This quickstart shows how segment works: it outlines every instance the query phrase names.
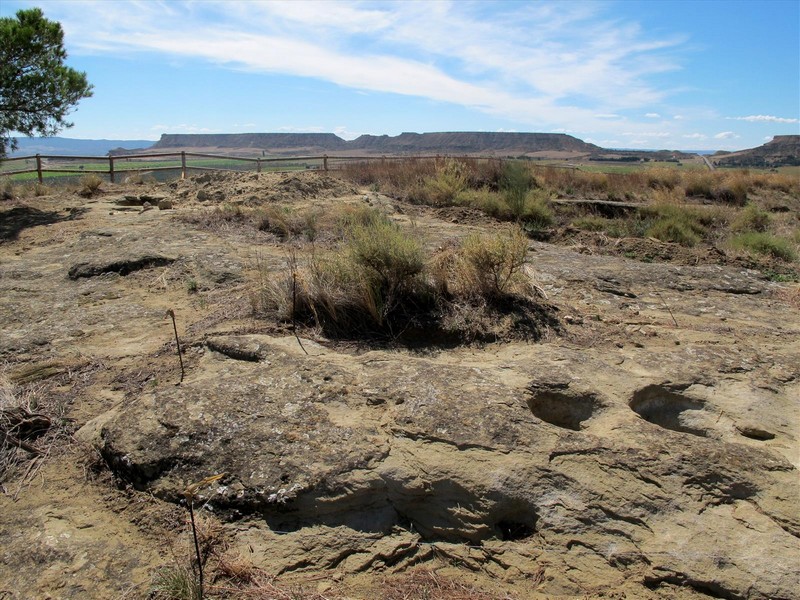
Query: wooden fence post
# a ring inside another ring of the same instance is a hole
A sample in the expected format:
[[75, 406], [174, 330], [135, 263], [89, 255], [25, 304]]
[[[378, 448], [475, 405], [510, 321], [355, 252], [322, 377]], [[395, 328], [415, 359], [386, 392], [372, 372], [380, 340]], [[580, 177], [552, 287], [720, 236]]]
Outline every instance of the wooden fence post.
[[261, 159], [259, 158], [257, 158], [257, 173], [261, 173], [261, 168], [262, 170], [261, 163]]
[[185, 151], [181, 151], [181, 178], [183, 181], [186, 177], [186, 155]]
[[115, 183], [114, 161], [113, 155], [109, 155], [109, 169], [110, 181], [111, 183]]
[[38, 179], [39, 183], [43, 183], [42, 168], [42, 162], [40, 154], [36, 153], [36, 166]]
[[323, 168], [326, 173], [328, 170], [328, 157], [329, 156], [325, 155], [323, 157]]

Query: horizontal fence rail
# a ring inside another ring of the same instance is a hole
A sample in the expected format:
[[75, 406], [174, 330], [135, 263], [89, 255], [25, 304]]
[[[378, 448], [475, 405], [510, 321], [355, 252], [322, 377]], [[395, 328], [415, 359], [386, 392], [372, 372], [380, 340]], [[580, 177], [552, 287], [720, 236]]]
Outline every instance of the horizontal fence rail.
[[[140, 172], [180, 171], [180, 179], [185, 179], [189, 171], [244, 171], [254, 165], [255, 171], [260, 173], [266, 167], [283, 163], [292, 168], [270, 168], [270, 172], [286, 172], [304, 169], [321, 170], [325, 172], [336, 169], [353, 162], [371, 162], [421, 159], [425, 160], [451, 158], [481, 160], [506, 160], [500, 157], [480, 156], [424, 155], [364, 156], [330, 156], [326, 155], [286, 157], [250, 157], [181, 151], [122, 155], [99, 156], [35, 155], [0, 159], [0, 176], [7, 176], [36, 173], [38, 180], [42, 184], [44, 173], [55, 173], [71, 175], [91, 174], [107, 175], [112, 183], [116, 182], [117, 175]], [[191, 165], [186, 159], [203, 159], [217, 161], [223, 165]], [[6, 170], [7, 165], [15, 161], [24, 161], [27, 168]], [[76, 168], [67, 166], [72, 161], [82, 161], [96, 164], [80, 165]], [[560, 168], [580, 169], [575, 165], [547, 165]], [[165, 165], [161, 163], [173, 161], [175, 165]], [[241, 164], [243, 168], [232, 168], [234, 164]]]
[[[328, 156], [311, 156], [264, 158], [255, 158], [205, 153], [183, 152], [163, 152], [142, 154], [99, 156], [35, 155], [6, 158], [1, 161], [0, 176], [10, 176], [36, 172], [38, 180], [43, 183], [43, 173], [82, 174], [100, 174], [109, 176], [112, 183], [116, 181], [116, 176], [121, 173], [144, 171], [179, 171], [183, 180], [190, 170], [206, 170], [235, 171], [243, 169], [229, 168], [231, 164], [254, 165], [257, 172], [262, 172], [262, 166], [277, 163], [307, 164], [313, 162], [321, 163], [322, 170], [328, 170]], [[225, 166], [203, 166], [187, 164], [187, 158], [209, 159], [229, 164]], [[6, 169], [14, 161], [33, 162], [33, 166], [20, 169]], [[177, 164], [172, 165], [147, 164], [155, 159], [171, 159]], [[77, 169], [64, 164], [76, 161], [83, 161], [97, 163], [88, 165], [80, 165]], [[56, 165], [48, 164], [48, 161], [60, 161]]]

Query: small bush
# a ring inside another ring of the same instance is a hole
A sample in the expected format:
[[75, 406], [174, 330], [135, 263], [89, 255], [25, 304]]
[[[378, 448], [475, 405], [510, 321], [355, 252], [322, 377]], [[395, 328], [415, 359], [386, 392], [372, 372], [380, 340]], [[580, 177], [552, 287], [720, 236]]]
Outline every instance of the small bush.
[[712, 198], [713, 200], [727, 204], [738, 206], [744, 206], [747, 201], [747, 197], [748, 185], [746, 181], [742, 179], [733, 179], [720, 184], [713, 189]]
[[714, 199], [714, 180], [710, 173], [690, 173], [687, 178], [688, 180], [685, 185], [685, 197], [697, 197], [709, 199]]
[[501, 188], [508, 206], [513, 216], [518, 219], [524, 215], [527, 203], [528, 193], [534, 181], [529, 170], [526, 165], [518, 161], [513, 161], [505, 164], [501, 180]]
[[455, 199], [456, 204], [470, 207], [481, 211], [488, 215], [498, 219], [507, 219], [511, 217], [511, 212], [503, 197], [497, 192], [491, 190], [487, 187], [483, 187], [475, 190], [471, 189], [467, 189], [460, 192]]
[[437, 205], [453, 204], [458, 195], [467, 188], [468, 178], [468, 166], [459, 160], [447, 158], [437, 167], [436, 176], [425, 179], [423, 184], [417, 191], [417, 201]]
[[80, 182], [81, 188], [79, 192], [80, 195], [86, 197], [92, 197], [99, 191], [103, 183], [102, 178], [95, 174], [87, 174], [81, 177]]
[[590, 215], [588, 216], [581, 217], [574, 219], [571, 223], [572, 226], [583, 231], [597, 232], [606, 231], [613, 220], [598, 216]]
[[796, 260], [797, 256], [788, 240], [763, 232], [746, 232], [738, 235], [731, 239], [731, 245], [736, 248], [757, 254], [767, 256], [786, 261], [792, 261]]
[[514, 285], [520, 283], [520, 272], [527, 259], [528, 239], [520, 228], [516, 227], [507, 234], [490, 236], [474, 234], [464, 239], [459, 254], [463, 281], [460, 287], [467, 293], [471, 291], [485, 297], [496, 297], [508, 293]]
[[541, 323], [556, 324], [545, 309], [540, 309], [529, 297], [531, 290], [523, 270], [527, 255], [528, 239], [518, 226], [508, 233], [491, 236], [470, 236], [461, 243], [448, 244], [428, 261], [419, 241], [384, 216], [367, 223], [349, 226], [337, 247], [326, 251], [314, 250], [303, 266], [299, 264], [294, 255], [290, 256], [289, 269], [268, 273], [261, 267], [259, 286], [250, 296], [254, 312], [276, 316], [282, 320], [319, 327], [327, 336], [344, 339], [405, 337], [444, 340], [488, 340], [519, 336], [527, 339], [541, 335]]
[[379, 289], [375, 290], [391, 297], [399, 291], [412, 288], [412, 280], [424, 269], [424, 257], [422, 248], [418, 241], [405, 233], [394, 223], [387, 219], [367, 225], [360, 225], [352, 228], [348, 242], [349, 253], [354, 262], [365, 271], [365, 276]]
[[714, 211], [707, 211], [700, 207], [666, 203], [664, 204], [655, 204], [640, 211], [643, 216], [650, 216], [653, 220], [646, 230], [646, 235], [665, 241], [675, 242], [685, 246], [695, 246], [707, 232], [707, 226], [714, 222], [715, 215]]
[[16, 186], [14, 186], [10, 179], [3, 179], [0, 183], [0, 200], [11, 200], [17, 195], [17, 191]]
[[731, 225], [732, 230], [738, 232], [746, 232], [750, 231], [763, 232], [769, 229], [771, 218], [770, 214], [766, 211], [753, 204], [749, 204], [742, 210], [738, 214]]
[[[667, 217], [657, 220], [647, 231], [648, 236], [656, 238], [660, 240], [674, 242], [686, 246], [695, 246], [701, 239], [698, 229], [685, 221], [674, 217]], [[700, 231], [705, 231], [701, 228]]]
[[319, 227], [322, 214], [319, 209], [308, 209], [301, 211], [294, 211], [288, 207], [269, 206], [258, 210], [252, 214], [257, 227], [261, 231], [272, 233], [283, 239], [298, 237], [304, 237], [309, 241], [314, 241], [319, 234]]
[[681, 175], [676, 169], [659, 168], [647, 169], [645, 176], [647, 187], [653, 189], [663, 189], [672, 190], [680, 184], [681, 180]]
[[549, 204], [550, 200], [549, 193], [541, 189], [533, 189], [528, 192], [527, 199], [524, 210], [520, 217], [526, 228], [539, 229], [543, 229], [550, 226], [554, 221], [554, 214]]

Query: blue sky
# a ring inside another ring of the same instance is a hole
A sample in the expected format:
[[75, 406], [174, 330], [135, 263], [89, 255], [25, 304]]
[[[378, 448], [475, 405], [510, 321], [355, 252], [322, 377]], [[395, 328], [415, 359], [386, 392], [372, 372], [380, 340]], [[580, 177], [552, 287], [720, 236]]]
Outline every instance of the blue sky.
[[360, 2], [116, 0], [90, 1], [44, 0], [33, 2], [1, 0], [0, 16], [12, 16], [18, 9], [39, 5], [50, 19], [63, 23], [69, 65], [86, 72], [95, 92], [70, 116], [75, 125], [60, 135], [79, 138], [156, 139], [163, 133], [333, 132], [349, 140], [363, 133], [396, 135], [404, 131], [511, 131], [564, 132], [605, 147], [667, 149], [738, 149], [759, 146], [775, 135], [800, 133], [800, 0], [723, 1], [707, 0], [481, 2], [453, 1]]

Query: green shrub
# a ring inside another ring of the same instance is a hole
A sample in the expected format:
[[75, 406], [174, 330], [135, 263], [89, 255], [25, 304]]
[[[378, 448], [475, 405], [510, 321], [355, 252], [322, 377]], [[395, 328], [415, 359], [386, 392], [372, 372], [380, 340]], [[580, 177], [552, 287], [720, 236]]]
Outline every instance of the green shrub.
[[674, 217], [663, 217], [656, 221], [647, 231], [647, 235], [663, 241], [668, 241], [678, 243], [685, 246], [695, 246], [701, 239], [700, 233], [705, 229], [695, 227], [691, 224], [681, 219]]
[[747, 232], [738, 235], [731, 239], [731, 244], [733, 247], [757, 254], [767, 256], [786, 261], [792, 261], [796, 260], [797, 256], [788, 240], [763, 232]]
[[598, 216], [589, 215], [587, 216], [577, 218], [571, 221], [572, 226], [583, 231], [597, 232], [606, 231], [613, 220]]
[[176, 566], [174, 567], [165, 567], [159, 570], [156, 574], [150, 596], [156, 600], [197, 600], [201, 598], [199, 582], [191, 571], [185, 568]]
[[349, 253], [356, 264], [366, 270], [366, 276], [380, 287], [381, 291], [392, 294], [402, 289], [411, 287], [411, 280], [424, 269], [424, 256], [422, 247], [418, 241], [402, 231], [399, 226], [387, 218], [368, 225], [360, 225], [352, 228], [348, 242]]
[[533, 189], [528, 192], [527, 199], [524, 211], [520, 216], [526, 228], [543, 229], [551, 225], [554, 221], [554, 214], [550, 206], [550, 197], [549, 193], [541, 189]]
[[458, 193], [455, 199], [456, 204], [470, 207], [481, 211], [492, 217], [500, 219], [506, 219], [510, 217], [511, 213], [509, 208], [503, 197], [499, 193], [492, 191], [487, 187], [483, 187], [478, 189], [466, 189]]
[[500, 184], [507, 204], [513, 216], [518, 219], [524, 215], [527, 202], [528, 193], [534, 181], [530, 172], [526, 165], [518, 161], [513, 161], [505, 163]]
[[759, 232], [768, 231], [771, 220], [771, 215], [766, 211], [754, 204], [748, 204], [736, 217], [731, 225], [732, 231], [741, 232], [754, 231]]
[[425, 179], [422, 187], [418, 192], [419, 200], [437, 205], [443, 205], [452, 204], [460, 192], [464, 191], [467, 187], [468, 179], [468, 166], [464, 163], [455, 159], [448, 158], [438, 167], [435, 176]]
[[473, 234], [463, 240], [459, 254], [461, 265], [460, 273], [463, 278], [461, 289], [487, 297], [495, 297], [508, 293], [515, 284], [519, 283], [520, 271], [527, 259], [528, 239], [519, 227], [515, 227], [509, 233], [502, 235], [483, 235]]

